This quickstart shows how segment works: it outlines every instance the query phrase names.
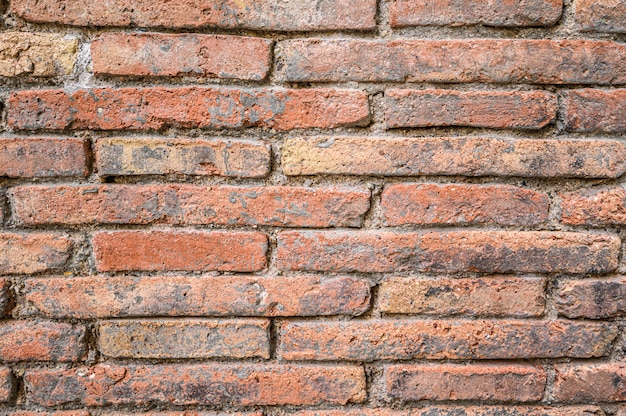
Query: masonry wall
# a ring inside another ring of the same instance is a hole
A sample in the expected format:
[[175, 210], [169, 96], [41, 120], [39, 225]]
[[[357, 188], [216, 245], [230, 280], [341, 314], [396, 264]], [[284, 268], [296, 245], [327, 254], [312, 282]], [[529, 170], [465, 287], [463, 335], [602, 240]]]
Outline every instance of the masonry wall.
[[270, 0], [71, 0], [11, 0], [1, 5], [0, 34], [0, 215], [0, 414], [16, 416], [180, 415], [415, 416], [625, 416], [626, 402], [626, 285], [622, 238], [626, 219], [626, 195], [621, 178], [626, 169], [626, 2], [622, 0]]

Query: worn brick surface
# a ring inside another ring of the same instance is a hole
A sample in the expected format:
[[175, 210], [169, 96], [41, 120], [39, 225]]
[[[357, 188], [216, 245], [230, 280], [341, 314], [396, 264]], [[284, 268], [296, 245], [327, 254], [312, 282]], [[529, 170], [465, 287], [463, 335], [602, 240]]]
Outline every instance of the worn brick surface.
[[561, 283], [556, 294], [556, 306], [559, 313], [569, 318], [584, 318], [597, 319], [626, 316], [626, 279], [622, 278], [616, 278], [609, 280], [591, 280], [593, 279], [578, 281], [574, 280]]
[[204, 187], [189, 185], [150, 185], [146, 186], [120, 185], [89, 186], [37, 186], [13, 188], [11, 198], [15, 217], [18, 222], [29, 225], [54, 224], [149, 224], [153, 223], [185, 225], [215, 224], [220, 225], [264, 225], [298, 227], [360, 226], [363, 216], [369, 207], [370, 192], [366, 189], [341, 187], [323, 188], [288, 187], [240, 187], [226, 186]]
[[202, 35], [138, 34], [114, 33], [105, 33], [91, 44], [94, 74], [103, 75], [156, 76], [174, 76], [191, 75], [215, 78], [230, 78], [252, 80], [262, 80], [267, 76], [270, 64], [270, 40], [249, 37]]
[[95, 149], [98, 175], [106, 176], [164, 175], [169, 174], [202, 175], [249, 178], [260, 178], [268, 176], [270, 169], [270, 150], [265, 144], [249, 141], [218, 139], [208, 140], [179, 138], [165, 139], [155, 138], [102, 138], [96, 140]]
[[546, 273], [560, 272], [573, 273], [605, 273], [616, 269], [621, 239], [612, 235], [539, 232], [471, 231], [440, 233], [397, 233], [389, 231], [334, 232], [312, 231], [284, 231], [278, 235], [278, 267], [283, 270], [325, 271], [340, 272], [354, 271], [361, 272], [426, 271], [435, 272], [475, 272], [500, 273], [513, 272]]
[[88, 406], [101, 406], [111, 404], [131, 404], [154, 403], [181, 405], [190, 404], [251, 406], [256, 405], [292, 405], [345, 404], [351, 402], [361, 402], [365, 400], [365, 375], [363, 369], [357, 366], [335, 366], [240, 364], [156, 365], [132, 365], [126, 366], [102, 364], [89, 368], [59, 369], [35, 369], [27, 371], [24, 377], [28, 401], [45, 406], [54, 406], [70, 403], [81, 403]]
[[626, 131], [626, 121], [624, 114], [626, 111], [626, 89], [606, 90], [583, 89], [564, 92], [562, 100], [565, 128], [570, 131], [579, 132], [593, 132], [622, 133]]
[[554, 122], [557, 111], [557, 101], [555, 95], [545, 92], [507, 92], [498, 91], [480, 92], [464, 92], [444, 90], [425, 90], [394, 89], [386, 91], [386, 124], [390, 128], [451, 126], [460, 126], [511, 129], [522, 129], [533, 130], [540, 129]]
[[83, 177], [87, 175], [87, 166], [86, 143], [83, 139], [67, 138], [0, 138], [0, 175], [12, 178], [61, 177]]
[[375, 28], [376, 1], [372, 0], [351, 0], [340, 2], [336, 0], [320, 2], [312, 0], [275, 0], [259, 3], [248, 1], [229, 0], [216, 3], [207, 2], [200, 0], [186, 0], [174, 3], [161, 0], [156, 1], [140, 0], [115, 0], [105, 4], [83, 0], [68, 3], [62, 0], [13, 0], [11, 4], [11, 10], [24, 19], [35, 22], [49, 22], [81, 26], [123, 26], [185, 28], [242, 28], [263, 30], [300, 31], [342, 29], [366, 30]]
[[103, 355], [116, 358], [252, 358], [256, 357], [268, 359], [270, 351], [269, 338], [269, 320], [249, 319], [247, 320], [158, 320], [104, 321], [99, 326], [99, 348]]
[[511, 321], [413, 321], [394, 321], [302, 323], [284, 323], [281, 327], [279, 355], [286, 360], [348, 360], [359, 361], [417, 359], [501, 359], [570, 357], [583, 358], [608, 355], [612, 342], [619, 332], [616, 325], [560, 322], [548, 323], [522, 323]]
[[384, 224], [388, 226], [398, 226], [414, 224], [425, 225], [452, 224], [469, 224], [534, 225], [544, 222], [548, 219], [549, 201], [547, 195], [524, 189], [511, 186], [471, 185], [404, 184], [394, 184], [385, 187], [381, 197], [382, 216]]
[[483, 24], [491, 26], [506, 27], [535, 26], [549, 26], [557, 23], [561, 16], [562, 8], [562, 0], [518, 0], [505, 2], [494, 0], [469, 0], [460, 2], [449, 0], [439, 0], [430, 2], [405, 0], [391, 0], [390, 5], [390, 18], [392, 27], [422, 26], [434, 25], [439, 26], [450, 25], [454, 26], [463, 25]]
[[266, 265], [267, 236], [259, 232], [193, 231], [127, 231], [99, 232], [94, 235], [93, 242], [97, 270], [104, 271], [143, 270], [148, 271], [175, 270], [230, 271], [255, 271], [263, 269]]
[[11, 286], [11, 282], [6, 279], [0, 279], [0, 317], [6, 316], [7, 312], [12, 300]]
[[385, 368], [385, 382], [387, 393], [390, 397], [405, 400], [423, 400], [446, 401], [469, 400], [531, 402], [541, 400], [546, 382], [546, 373], [538, 367], [522, 365], [448, 365], [390, 365]]
[[626, 384], [624, 381], [626, 378], [626, 364], [615, 362], [614, 363], [594, 364], [565, 364], [556, 366], [556, 374], [554, 396], [557, 401], [566, 402], [588, 403], [597, 402], [617, 402], [626, 400]]
[[370, 294], [369, 284], [365, 281], [350, 277], [334, 277], [324, 278], [316, 276], [274, 277], [249, 276], [191, 277], [177, 276], [133, 277], [93, 277], [30, 279], [25, 282], [25, 299], [34, 307], [38, 314], [53, 318], [76, 318], [80, 319], [116, 317], [167, 316], [305, 316], [328, 315], [360, 315], [369, 308]]
[[4, 233], [0, 235], [0, 274], [29, 274], [58, 269], [65, 265], [70, 255], [72, 247], [72, 241], [62, 234], [54, 233], [34, 233], [28, 234]]
[[575, 16], [577, 23], [579, 23], [582, 29], [586, 31], [593, 31], [615, 33], [626, 33], [626, 3], [622, 0], [575, 0]]
[[379, 307], [384, 313], [393, 314], [456, 315], [506, 317], [504, 316], [523, 317], [539, 316], [543, 314], [546, 302], [544, 296], [545, 280], [537, 278], [518, 278], [506, 276], [474, 279], [424, 278], [406, 278], [392, 277], [381, 282], [379, 289]]
[[365, 408], [338, 410], [307, 410], [291, 413], [291, 415], [298, 416], [604, 416], [604, 413], [600, 407], [596, 406], [571, 406], [559, 407], [537, 406], [507, 406], [503, 405], [497, 406], [492, 405], [474, 406], [475, 405], [461, 406], [432, 405], [421, 408], [413, 409], [398, 410], [387, 408], [377, 408], [373, 409]]
[[369, 121], [368, 97], [363, 91], [328, 88], [303, 90], [275, 88], [271, 89], [252, 89], [217, 87], [181, 87], [175, 88], [153, 87], [149, 88], [101, 88], [68, 93], [63, 90], [52, 90], [22, 91], [12, 93], [9, 98], [7, 124], [14, 129], [37, 130], [91, 129], [96, 130], [159, 130], [169, 127], [196, 128], [234, 128], [263, 127], [285, 130], [316, 127], [323, 128], [363, 125]]
[[39, 77], [48, 77], [58, 75], [69, 75], [73, 73], [78, 51], [78, 41], [55, 34], [40, 34], [25, 32], [5, 32], [0, 35], [0, 77], [28, 76]]
[[[619, 43], [604, 41], [574, 40], [522, 40], [506, 39], [418, 40], [296, 39], [279, 43], [277, 58], [280, 65], [278, 73], [282, 80], [294, 82], [323, 81], [369, 81], [374, 82], [393, 81], [459, 83], [470, 82], [552, 84], [626, 84], [626, 69], [623, 64], [626, 54], [626, 47]], [[362, 64], [376, 61], [377, 65]]]
[[7, 402], [11, 400], [14, 395], [17, 386], [12, 372], [9, 368], [5, 367], [0, 367], [0, 402]]
[[603, 187], [604, 188], [586, 189], [571, 193], [562, 194], [561, 212], [561, 222], [568, 224], [582, 226], [620, 226], [626, 224], [626, 190], [620, 187], [613, 187], [609, 188]]
[[480, 138], [476, 137], [408, 138], [378, 137], [373, 138], [359, 137], [302, 137], [287, 139], [283, 148], [282, 157], [283, 172], [288, 175], [314, 175], [318, 174], [392, 176], [442, 175], [487, 176], [613, 178], [621, 176], [626, 170], [626, 152], [622, 143], [610, 140], [585, 141], [579, 140], [561, 140]]

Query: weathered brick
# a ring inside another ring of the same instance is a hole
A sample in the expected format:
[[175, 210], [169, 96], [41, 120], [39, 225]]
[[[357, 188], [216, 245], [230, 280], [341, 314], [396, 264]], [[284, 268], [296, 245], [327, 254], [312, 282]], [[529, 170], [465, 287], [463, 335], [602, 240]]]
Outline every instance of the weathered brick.
[[96, 140], [95, 148], [97, 171], [100, 176], [181, 174], [192, 175], [211, 175], [231, 177], [260, 178], [268, 176], [270, 171], [271, 155], [269, 147], [265, 144], [239, 140], [215, 139], [211, 140], [176, 138], [169, 139], [153, 138], [102, 138]]
[[527, 189], [504, 185], [472, 185], [456, 184], [450, 185], [401, 183], [386, 186], [381, 195], [382, 220], [385, 226], [397, 226], [414, 224], [423, 225], [452, 224], [475, 224], [522, 225], [537, 225], [548, 219], [549, 201], [547, 195]]
[[25, 411], [16, 411], [8, 413], [8, 416], [90, 416], [89, 412], [85, 410], [51, 411], [52, 412], [38, 411], [29, 411], [23, 410]]
[[0, 34], [0, 76], [5, 77], [27, 76], [42, 77], [47, 77], [59, 75], [69, 75], [73, 72], [78, 50], [78, 41], [74, 39], [66, 39], [60, 35], [46, 33], [42, 34], [25, 32], [6, 32]]
[[622, 0], [575, 0], [575, 15], [576, 21], [581, 27], [583, 31], [591, 31], [621, 33], [626, 33], [626, 3]]
[[582, 89], [580, 90], [572, 90], [564, 92], [562, 98], [563, 114], [565, 127], [568, 131], [581, 132], [595, 132], [618, 133], [626, 132], [626, 118], [623, 113], [626, 113], [626, 89], [609, 90], [609, 91], [589, 89]]
[[96, 75], [163, 76], [181, 76], [185, 75], [215, 78], [235, 78], [249, 80], [262, 80], [267, 76], [270, 64], [270, 51], [271, 41], [262, 38], [231, 36], [191, 34], [152, 34], [105, 33], [91, 43], [93, 70]]
[[0, 317], [4, 317], [7, 313], [9, 307], [12, 301], [11, 289], [11, 281], [4, 279], [0, 279]]
[[427, 279], [392, 277], [381, 282], [379, 290], [379, 307], [382, 312], [389, 314], [463, 315], [492, 317], [538, 317], [544, 313], [545, 305], [544, 287], [546, 283], [544, 279], [536, 278], [494, 277], [463, 279], [453, 279], [440, 277]]
[[517, 365], [387, 365], [384, 375], [388, 395], [393, 398], [410, 401], [424, 400], [445, 401], [468, 400], [525, 402], [539, 401], [542, 397], [546, 382], [546, 375], [543, 370], [533, 366]]
[[383, 81], [414, 82], [459, 83], [469, 82], [550, 84], [626, 84], [626, 69], [623, 64], [626, 54], [626, 46], [615, 42], [583, 40], [478, 39], [446, 40], [374, 40], [340, 39], [297, 39], [279, 42], [277, 49], [277, 74], [282, 81], [295, 82], [315, 82], [350, 81], [379, 82]]
[[120, 412], [108, 413], [103, 413], [100, 415], [107, 416], [263, 416], [263, 413], [261, 411], [255, 412], [230, 412], [202, 411], [187, 410], [183, 411], [161, 411], [163, 412], [155, 411], [143, 413], [124, 413]]
[[121, 271], [126, 270], [149, 271], [176, 270], [195, 271], [235, 271], [248, 272], [262, 270], [266, 265], [266, 254], [268, 243], [267, 235], [259, 232], [193, 231], [163, 230], [159, 231], [127, 231], [97, 232], [93, 238], [93, 244], [96, 262], [96, 268], [100, 271]]
[[324, 128], [364, 125], [369, 122], [369, 108], [367, 92], [356, 90], [325, 88], [300, 90], [276, 88], [270, 89], [253, 89], [218, 87], [150, 87], [146, 88], [101, 88], [68, 93], [63, 90], [30, 90], [15, 92], [10, 95], [7, 122], [11, 128], [29, 130], [47, 129], [52, 130], [75, 129], [110, 130], [161, 130], [169, 127], [192, 128], [233, 128], [262, 127], [284, 130], [319, 127]]
[[280, 277], [238, 276], [181, 277], [177, 276], [155, 277], [94, 277], [27, 279], [24, 284], [24, 299], [41, 315], [53, 318], [72, 318], [83, 319], [115, 317], [170, 316], [307, 316], [330, 315], [360, 315], [369, 309], [370, 289], [368, 282], [351, 277], [333, 277], [323, 278], [319, 276]]
[[461, 321], [369, 320], [346, 322], [284, 322], [281, 327], [278, 353], [283, 360], [340, 360], [361, 361], [427, 359], [504, 359], [559, 358], [563, 357], [582, 358], [605, 356], [610, 352], [611, 344], [618, 334], [618, 327], [612, 324], [574, 323], [566, 321], [536, 322], [502, 321]]
[[19, 224], [31, 225], [52, 224], [148, 224], [152, 223], [194, 225], [212, 224], [225, 225], [264, 225], [294, 227], [306, 227], [359, 226], [369, 206], [370, 193], [367, 189], [340, 187], [317, 188], [272, 186], [258, 187], [210, 186], [178, 185], [154, 185], [138, 186], [134, 185], [42, 186], [29, 186], [12, 188], [10, 197], [15, 218]]
[[255, 319], [239, 320], [135, 320], [105, 321], [98, 324], [99, 338], [99, 350], [104, 356], [116, 358], [179, 358], [252, 358], [256, 357], [268, 359], [270, 354], [269, 335], [269, 320]]
[[546, 273], [562, 272], [569, 273], [606, 273], [616, 269], [620, 247], [620, 238], [612, 235], [585, 234], [552, 232], [478, 231], [415, 233], [400, 233], [388, 231], [283, 231], [278, 236], [278, 268], [282, 270], [349, 272], [401, 272], [408, 271], [504, 273], [513, 272]]
[[69, 258], [72, 247], [72, 242], [64, 235], [55, 233], [19, 234], [6, 233], [0, 235], [0, 274], [28, 274], [57, 269], [61, 268]]
[[468, 137], [448, 138], [416, 138], [315, 137], [286, 139], [282, 152], [282, 168], [286, 175], [314, 175], [318, 174], [400, 176], [441, 175], [545, 177], [613, 178], [621, 176], [626, 170], [626, 152], [623, 144], [617, 141], [600, 140], [592, 141], [573, 140], [511, 139]]
[[390, 19], [392, 27], [424, 26], [435, 25], [469, 25], [480, 24], [501, 27], [538, 26], [551, 26], [558, 22], [561, 16], [563, 4], [561, 0], [517, 0], [504, 2], [497, 0], [467, 0], [460, 2], [449, 0], [439, 0], [430, 2], [405, 0], [391, 0], [390, 5]]
[[0, 138], [0, 176], [15, 178], [56, 177], [83, 177], [87, 175], [86, 141], [82, 139], [70, 138], [32, 138]]
[[601, 226], [626, 225], [626, 189], [619, 187], [612, 187], [610, 188], [604, 188], [586, 189], [576, 192], [561, 194], [561, 222], [572, 225]]
[[7, 402], [11, 400], [17, 387], [17, 385], [13, 376], [11, 369], [4, 367], [0, 367], [0, 402]]
[[396, 410], [388, 408], [367, 408], [332, 410], [305, 410], [288, 414], [294, 416], [604, 416], [602, 409], [596, 406], [577, 406], [555, 407], [531, 406], [475, 406], [471, 405], [465, 406], [440, 406], [432, 405], [417, 409], [409, 408], [402, 410]]
[[565, 364], [556, 366], [556, 378], [554, 382], [554, 397], [557, 401], [582, 403], [611, 402], [626, 401], [626, 364], [622, 363], [612, 362], [613, 363], [593, 364]]
[[47, 321], [24, 321], [8, 320], [0, 323], [0, 361], [9, 362], [25, 361], [29, 360], [38, 361], [46, 361], [69, 362], [82, 360], [86, 352], [85, 338], [86, 332], [85, 327], [62, 323]]
[[470, 91], [390, 89], [385, 92], [385, 116], [387, 128], [454, 126], [482, 127], [487, 128], [537, 130], [555, 122], [557, 111], [557, 100], [554, 94], [543, 91]]
[[227, 0], [216, 3], [202, 0], [185, 0], [176, 2], [141, 0], [112, 0], [105, 4], [88, 0], [79, 0], [68, 3], [63, 0], [13, 0], [11, 4], [11, 10], [23, 19], [33, 22], [49, 22], [81, 26], [122, 26], [145, 27], [186, 28], [234, 28], [285, 31], [308, 31], [346, 29], [365, 30], [375, 29], [376, 0], [333, 0], [321, 2], [313, 0], [276, 0], [260, 3], [247, 0]]
[[103, 364], [88, 368], [60, 369], [32, 369], [25, 372], [26, 395], [29, 402], [48, 407], [72, 403], [79, 403], [89, 406], [100, 406], [118, 404], [140, 404], [144, 403], [174, 405], [238, 405], [242, 406], [265, 405], [288, 405], [345, 404], [349, 402], [362, 402], [366, 399], [364, 370], [358, 366], [268, 365], [258, 364], [154, 365], [138, 365], [120, 366]]
[[609, 280], [596, 280], [570, 281], [561, 282], [555, 296], [556, 302], [556, 307], [559, 313], [569, 318], [579, 318], [602, 319], [606, 318], [626, 316], [626, 278], [618, 278]]

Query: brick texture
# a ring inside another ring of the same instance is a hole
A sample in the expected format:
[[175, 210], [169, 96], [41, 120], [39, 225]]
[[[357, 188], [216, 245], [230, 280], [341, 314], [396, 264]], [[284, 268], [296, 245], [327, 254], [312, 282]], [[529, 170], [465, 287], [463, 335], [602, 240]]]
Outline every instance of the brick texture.
[[41, 272], [58, 269], [65, 265], [71, 252], [72, 246], [72, 241], [62, 234], [45, 233], [22, 234], [4, 233], [0, 235], [0, 274], [28, 274]]
[[78, 40], [67, 39], [63, 36], [52, 34], [39, 34], [24, 32], [7, 32], [0, 34], [0, 76], [7, 77], [25, 76], [42, 77], [48, 77], [58, 75], [69, 75], [73, 73], [78, 51]]
[[86, 141], [79, 139], [68, 138], [64, 139], [48, 138], [0, 138], [0, 176], [12, 178], [64, 177], [85, 177], [88, 171], [86, 149]]
[[626, 280], [618, 278], [609, 280], [597, 280], [569, 281], [561, 283], [557, 293], [556, 304], [559, 313], [569, 318], [584, 318], [597, 319], [626, 316]]
[[575, 16], [576, 20], [584, 31], [593, 31], [615, 33], [626, 33], [626, 3], [622, 0], [576, 0], [575, 5]]

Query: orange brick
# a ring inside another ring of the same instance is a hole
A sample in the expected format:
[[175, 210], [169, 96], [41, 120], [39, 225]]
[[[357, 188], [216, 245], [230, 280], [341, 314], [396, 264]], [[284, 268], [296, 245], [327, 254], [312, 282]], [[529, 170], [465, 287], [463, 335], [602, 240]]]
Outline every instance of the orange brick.
[[58, 269], [65, 265], [70, 255], [72, 247], [72, 241], [62, 234], [32, 233], [34, 234], [16, 234], [6, 233], [0, 235], [0, 274], [29, 274]]
[[626, 316], [626, 278], [616, 278], [609, 280], [586, 279], [581, 281], [575, 280], [561, 282], [555, 296], [557, 309], [560, 314], [570, 318], [604, 319], [608, 318]]
[[619, 402], [626, 401], [626, 364], [617, 362], [597, 364], [565, 364], [556, 366], [556, 378], [554, 382], [554, 397], [556, 401], [567, 402], [585, 403], [606, 402]]
[[574, 225], [595, 226], [618, 226], [626, 224], [626, 190], [620, 187], [613, 187], [611, 188], [603, 188], [587, 189], [571, 193], [561, 194], [561, 221], [566, 224]]

